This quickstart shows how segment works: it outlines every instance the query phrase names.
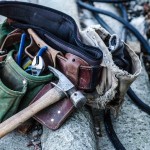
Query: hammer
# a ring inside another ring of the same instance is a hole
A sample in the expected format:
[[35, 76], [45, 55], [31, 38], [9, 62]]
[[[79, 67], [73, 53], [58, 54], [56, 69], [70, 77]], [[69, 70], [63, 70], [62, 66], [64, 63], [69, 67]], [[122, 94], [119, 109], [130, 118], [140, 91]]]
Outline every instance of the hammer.
[[66, 76], [56, 69], [52, 67], [48, 67], [51, 72], [59, 79], [58, 83], [56, 84], [52, 83], [55, 85], [53, 89], [50, 90], [46, 93], [37, 101], [27, 107], [21, 111], [11, 117], [0, 124], [0, 138], [1, 138], [16, 128], [24, 122], [43, 109], [56, 102], [60, 100], [66, 96], [70, 98], [73, 103], [75, 107], [79, 108], [83, 106], [86, 102], [86, 98], [85, 97], [81, 92], [76, 90], [75, 86], [70, 82]]

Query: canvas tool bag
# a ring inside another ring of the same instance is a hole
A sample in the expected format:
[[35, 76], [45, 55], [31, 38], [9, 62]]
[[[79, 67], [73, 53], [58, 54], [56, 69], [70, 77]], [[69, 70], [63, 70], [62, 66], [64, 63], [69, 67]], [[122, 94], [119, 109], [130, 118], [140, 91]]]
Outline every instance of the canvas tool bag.
[[[25, 54], [32, 60], [36, 55], [38, 50], [43, 44], [48, 46], [49, 50], [43, 55], [46, 64], [54, 66], [61, 71], [75, 84], [77, 88], [83, 90], [88, 100], [87, 104], [94, 108], [103, 109], [110, 107], [117, 112], [123, 102], [124, 96], [128, 88], [139, 74], [141, 70], [141, 65], [138, 56], [122, 41], [115, 35], [111, 35], [104, 29], [100, 26], [91, 26], [83, 31], [79, 31], [75, 22], [70, 16], [50, 8], [42, 6], [20, 2], [0, 2], [0, 14], [9, 18], [7, 22], [11, 28], [15, 28], [15, 30], [6, 37], [3, 42], [7, 43], [8, 39], [12, 39], [16, 40], [15, 35], [20, 36], [22, 31], [28, 33], [30, 44], [25, 49]], [[66, 111], [60, 118], [59, 114], [52, 116], [46, 116], [48, 113], [41, 112], [33, 118], [35, 118], [42, 123], [49, 118], [56, 117], [56, 122], [52, 125], [50, 121], [49, 121], [47, 126], [53, 129], [55, 129], [59, 127], [67, 116], [68, 116]], [[51, 88], [51, 86], [43, 84], [43, 85], [36, 97], [32, 99], [37, 100], [46, 90]], [[64, 107], [65, 100], [57, 103], [61, 106], [56, 106], [53, 112], [58, 112], [61, 108], [64, 113]], [[74, 109], [72, 104], [69, 104], [67, 108], [69, 114]], [[7, 59], [8, 54], [12, 56], [13, 52], [12, 51], [1, 56], [2, 58]], [[5, 46], [7, 50], [7, 44], [3, 43], [2, 49], [1, 50], [5, 52]], [[48, 108], [52, 110], [53, 105]], [[25, 13], [27, 17], [23, 17]], [[30, 98], [29, 93], [27, 97]], [[33, 89], [29, 89], [30, 92]]]
[[44, 83], [50, 82], [52, 78], [52, 74], [50, 74], [43, 76], [36, 77], [31, 75], [27, 73], [21, 68], [18, 65], [15, 61], [14, 58], [15, 50], [14, 52], [13, 50], [8, 53], [6, 58], [5, 60], [1, 62], [1, 76], [0, 74], [1, 80], [1, 101], [0, 105], [1, 107], [0, 111], [5, 110], [5, 114], [4, 111], [0, 117], [1, 122], [2, 121], [13, 115], [13, 114], [17, 112], [20, 102], [21, 100], [21, 106], [19, 107], [23, 108], [26, 107], [29, 103], [35, 96], [44, 85]]
[[103, 60], [101, 64], [102, 67], [101, 78], [98, 85], [96, 87], [96, 91], [93, 93], [87, 94], [88, 101], [88, 105], [89, 105], [95, 108], [102, 109], [110, 108], [114, 111], [115, 115], [118, 111], [122, 103], [123, 103], [124, 97], [128, 89], [131, 84], [137, 77], [140, 74], [141, 70], [141, 63], [138, 57], [133, 50], [116, 35], [112, 35], [99, 25], [95, 25], [88, 28], [84, 31], [81, 31], [81, 33], [82, 39], [84, 43], [93, 46], [100, 47], [103, 53]]

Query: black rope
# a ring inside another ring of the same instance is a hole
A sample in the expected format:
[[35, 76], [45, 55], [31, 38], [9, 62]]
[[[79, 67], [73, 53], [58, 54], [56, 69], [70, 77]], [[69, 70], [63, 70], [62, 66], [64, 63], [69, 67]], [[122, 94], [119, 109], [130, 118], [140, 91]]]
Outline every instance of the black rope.
[[91, 0], [94, 2], [109, 3], [121, 3], [126, 2], [137, 1], [135, 0]]
[[116, 150], [127, 150], [125, 148], [120, 141], [115, 132], [113, 127], [111, 117], [110, 110], [105, 110], [104, 115], [104, 123], [107, 134], [109, 138]]
[[120, 22], [128, 29], [137, 37], [140, 42], [141, 40], [142, 46], [143, 44], [144, 50], [142, 50], [146, 53], [150, 54], [150, 47], [148, 43], [145, 38], [141, 35], [137, 29], [129, 23], [120, 17], [115, 15], [115, 14], [112, 13], [108, 11], [97, 8], [94, 8], [96, 7], [89, 5], [91, 4], [87, 4], [81, 1], [82, 0], [77, 0], [77, 4], [81, 7], [91, 11], [94, 12], [109, 16], [119, 21]]
[[150, 115], [150, 107], [141, 100], [134, 92], [130, 87], [127, 92], [128, 95], [132, 100], [139, 108], [145, 112]]

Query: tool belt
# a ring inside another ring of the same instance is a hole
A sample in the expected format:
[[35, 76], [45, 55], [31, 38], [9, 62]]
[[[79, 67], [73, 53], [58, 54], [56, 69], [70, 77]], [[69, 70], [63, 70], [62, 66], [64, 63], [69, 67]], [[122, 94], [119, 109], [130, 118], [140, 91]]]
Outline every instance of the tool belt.
[[[96, 85], [97, 85], [97, 81], [99, 78], [100, 64], [102, 60], [103, 55], [101, 50], [100, 49], [93, 46], [88, 46], [86, 45], [81, 41], [79, 32], [76, 24], [74, 20], [69, 16], [65, 14], [50, 8], [45, 7], [33, 4], [24, 3], [20, 2], [1, 2], [0, 5], [0, 14], [19, 22], [20, 23], [14, 22], [9, 23], [14, 27], [26, 30], [30, 28], [31, 28], [39, 35], [42, 40], [55, 49], [63, 53], [64, 54], [70, 53], [76, 56], [76, 57], [62, 63], [68, 63], [67, 64], [65, 69], [62, 69], [66, 71], [64, 72], [69, 72], [72, 67], [76, 69], [77, 65], [75, 64], [77, 57], [81, 61], [86, 62], [86, 65], [82, 65], [82, 66], [78, 68], [78, 72], [72, 72], [75, 74], [74, 79], [74, 83], [79, 89], [88, 90], [94, 90]], [[16, 9], [14, 12], [14, 7], [16, 7]], [[26, 13], [26, 17], [22, 17], [25, 15]], [[73, 59], [74, 64], [73, 62], [72, 64], [72, 59]], [[37, 14], [35, 15], [33, 17], [33, 14]], [[8, 11], [6, 11], [6, 7]], [[77, 80], [80, 79], [79, 81]], [[62, 62], [62, 58], [61, 61]]]
[[[100, 64], [99, 67], [95, 66], [96, 67], [89, 66], [89, 65], [86, 61], [79, 57], [70, 53], [67, 53], [63, 55], [62, 53], [54, 49], [44, 42], [32, 29], [29, 29], [27, 30], [30, 36], [30, 44], [25, 49], [25, 53], [29, 56], [32, 61], [34, 57], [35, 57], [40, 47], [46, 46], [49, 48], [43, 56], [45, 64], [46, 63], [47, 67], [48, 65], [53, 66], [55, 67], [66, 75], [79, 89], [86, 90], [93, 90], [93, 89], [97, 83], [96, 81], [99, 80], [100, 76]], [[3, 51], [13, 43], [19, 43], [20, 41], [21, 36], [23, 32], [23, 30], [17, 29], [16, 30], [10, 33], [5, 39], [1, 48]], [[0, 58], [1, 60], [5, 58], [6, 57], [6, 53], [5, 55], [1, 55]], [[95, 76], [96, 74], [96, 78]]]
[[[123, 42], [115, 35], [110, 35], [106, 30], [99, 26], [93, 26], [83, 31], [79, 32], [76, 24], [70, 16], [55, 10], [42, 6], [20, 2], [0, 2], [0, 14], [10, 18], [7, 21], [7, 25], [9, 24], [10, 28], [16, 28], [13, 32], [9, 33], [5, 39], [1, 47], [1, 55], [0, 59], [4, 61], [7, 57], [13, 53], [10, 48], [12, 44], [17, 47], [17, 43], [20, 41], [21, 33], [26, 32], [28, 35], [29, 44], [25, 48], [25, 55], [29, 57], [32, 61], [38, 53], [39, 48], [47, 45], [47, 51], [43, 55], [43, 59], [45, 62], [46, 66], [50, 65], [55, 67], [61, 71], [75, 84], [77, 88], [83, 90], [88, 100], [87, 104], [94, 108], [102, 109], [110, 107], [117, 111], [120, 107], [123, 101], [124, 96], [129, 86], [139, 74], [141, 69], [141, 65], [138, 56]], [[74, 110], [73, 104], [63, 100], [61, 103], [59, 102], [49, 107], [46, 112], [41, 112], [33, 117], [42, 123], [49, 118], [53, 118], [57, 122], [50, 122], [50, 124], [44, 124], [53, 129], [57, 129], [68, 115]], [[43, 94], [48, 85], [44, 88], [41, 88], [46, 84], [45, 82], [38, 92], [34, 96], [38, 93], [37, 97], [32, 99], [33, 101], [37, 100], [41, 93]], [[58, 114], [50, 117], [48, 111], [52, 114], [63, 108], [63, 113], [58, 118]], [[27, 17], [23, 17], [25, 13]], [[28, 90], [31, 92], [32, 88]], [[29, 101], [31, 102], [31, 97]], [[35, 78], [41, 77], [39, 76]]]

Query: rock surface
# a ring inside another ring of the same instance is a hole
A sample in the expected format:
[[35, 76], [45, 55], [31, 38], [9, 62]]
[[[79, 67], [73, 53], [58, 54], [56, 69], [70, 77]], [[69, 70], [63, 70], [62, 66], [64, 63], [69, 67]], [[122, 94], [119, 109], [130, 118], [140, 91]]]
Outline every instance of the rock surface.
[[[123, 105], [120, 113], [118, 118], [116, 119], [112, 119], [112, 120], [114, 127], [115, 132], [116, 130], [117, 135], [124, 146], [127, 150], [149, 150], [150, 148], [150, 116], [145, 113], [138, 108], [137, 107], [127, 95], [125, 98], [125, 101]], [[148, 77], [146, 72], [144, 68], [143, 67], [141, 75], [137, 78], [137, 79], [132, 85], [133, 90], [134, 90], [139, 97], [147, 104], [150, 105], [150, 86]], [[107, 136], [103, 125], [102, 127], [102, 136], [103, 137], [99, 138], [99, 149], [102, 150], [115, 150]]]
[[20, 133], [13, 131], [13, 132], [7, 135], [1, 139], [0, 140], [0, 150], [33, 150], [33, 147], [27, 147], [27, 146], [29, 142], [29, 138], [25, 135], [21, 135]]
[[43, 134], [41, 139], [42, 143], [42, 146], [43, 150], [84, 150], [96, 150], [96, 141], [95, 136], [93, 132], [93, 125], [91, 122], [91, 118], [87, 109], [83, 109], [83, 110], [77, 112], [72, 116], [69, 119], [61, 128], [56, 131], [52, 131], [46, 128], [44, 128]]

